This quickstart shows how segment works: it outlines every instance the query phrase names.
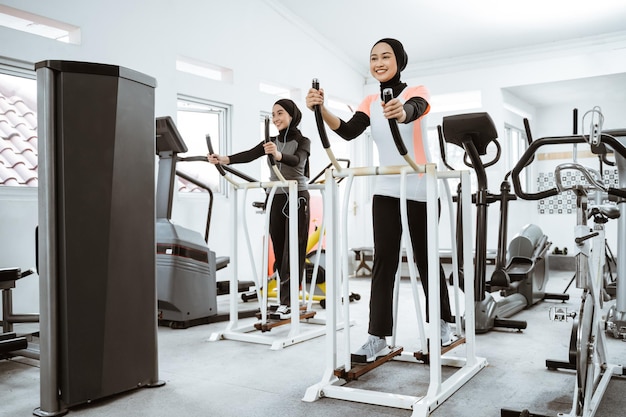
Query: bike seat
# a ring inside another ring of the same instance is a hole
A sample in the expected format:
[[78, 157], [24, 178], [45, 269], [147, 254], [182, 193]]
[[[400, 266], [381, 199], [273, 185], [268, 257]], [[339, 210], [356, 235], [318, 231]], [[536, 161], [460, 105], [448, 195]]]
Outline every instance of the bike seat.
[[620, 217], [620, 212], [619, 208], [615, 205], [611, 204], [603, 204], [605, 205], [600, 205], [592, 207], [590, 211], [590, 216], [597, 214], [601, 214], [609, 219], [616, 219]]

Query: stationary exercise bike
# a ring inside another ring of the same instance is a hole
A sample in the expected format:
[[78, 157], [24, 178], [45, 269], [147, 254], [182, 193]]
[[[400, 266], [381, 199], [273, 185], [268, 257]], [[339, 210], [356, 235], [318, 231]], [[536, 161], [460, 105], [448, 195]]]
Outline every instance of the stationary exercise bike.
[[[619, 255], [616, 262], [616, 278], [614, 283], [609, 284], [610, 289], [614, 284], [616, 301], [607, 314], [606, 325], [607, 332], [614, 337], [626, 340], [626, 255], [623, 251], [626, 246], [626, 200], [623, 199], [618, 202], [618, 206], [620, 214], [618, 221], [618, 239], [617, 244], [618, 250], [622, 251]], [[626, 159], [622, 158], [616, 158], [619, 176], [619, 187], [623, 189], [626, 188]], [[618, 139], [622, 144], [626, 144], [626, 137], [622, 137]]]
[[[594, 151], [600, 144], [610, 146], [616, 153], [616, 160], [626, 158], [626, 147], [613, 136], [626, 136], [626, 130], [613, 132], [613, 135], [602, 133], [595, 135], [579, 135], [543, 138], [533, 142], [512, 171], [512, 178], [516, 194], [521, 198], [527, 200], [541, 200], [570, 190], [576, 195], [577, 219], [575, 230], [576, 268], [575, 280], [577, 287], [582, 289], [581, 304], [578, 312], [567, 313], [564, 309], [553, 315], [553, 320], [566, 321], [571, 317], [573, 322], [570, 340], [569, 361], [546, 361], [546, 366], [550, 369], [569, 369], [577, 371], [571, 410], [567, 417], [593, 417], [613, 375], [625, 375], [622, 365], [608, 363], [607, 344], [603, 319], [603, 312], [606, 302], [603, 296], [605, 258], [604, 253], [605, 246], [604, 229], [607, 222], [619, 215], [614, 205], [594, 204], [588, 197], [590, 192], [616, 197], [622, 199], [626, 198], [626, 189], [609, 187], [602, 183], [600, 175], [593, 170], [576, 163], [568, 163], [557, 166], [555, 173], [556, 186], [551, 189], [528, 194], [522, 190], [519, 177], [521, 171], [541, 146], [551, 145], [589, 143]], [[582, 183], [566, 187], [561, 179], [561, 173], [565, 170], [575, 170], [583, 175]], [[520, 411], [501, 409], [501, 417], [539, 416], [526, 410]], [[587, 225], [587, 218], [593, 218], [593, 228]]]
[[[508, 318], [541, 300], [551, 299], [563, 301], [570, 297], [566, 294], [552, 294], [544, 292], [548, 277], [545, 255], [551, 244], [538, 226], [531, 224], [527, 225], [513, 238], [508, 247], [508, 257], [506, 249], [507, 239], [508, 201], [517, 199], [515, 194], [510, 193], [509, 172], [501, 184], [500, 194], [489, 193], [485, 168], [494, 165], [499, 159], [501, 152], [494, 123], [488, 113], [472, 113], [444, 117], [439, 133], [442, 158], [449, 169], [454, 169], [447, 164], [444, 142], [451, 143], [464, 149], [464, 163], [475, 171], [478, 185], [476, 193], [471, 196], [476, 207], [475, 296], [476, 333], [484, 333], [495, 327], [525, 329], [527, 325], [526, 321], [513, 320]], [[494, 273], [488, 282], [486, 269], [487, 257], [487, 207], [494, 202], [500, 202], [500, 216], [497, 253]], [[486, 155], [488, 146], [492, 143], [496, 146], [496, 154], [490, 162], [483, 162], [481, 156]], [[502, 297], [497, 302], [490, 293], [498, 291]], [[459, 194], [464, 191], [459, 188]]]
[[[620, 199], [617, 204], [620, 215], [618, 222], [617, 246], [619, 254], [617, 260], [610, 252], [607, 264], [608, 275], [612, 277], [615, 271], [615, 279], [608, 282], [607, 289], [608, 293], [615, 297], [615, 304], [611, 306], [607, 314], [606, 323], [606, 330], [608, 334], [615, 338], [626, 340], [626, 254], [624, 254], [624, 248], [626, 248], [626, 200]], [[626, 159], [617, 157], [615, 162], [618, 168], [619, 188], [626, 189]], [[626, 136], [621, 136], [615, 135], [617, 139], [622, 145], [626, 145]], [[614, 267], [616, 271], [610, 269]]]

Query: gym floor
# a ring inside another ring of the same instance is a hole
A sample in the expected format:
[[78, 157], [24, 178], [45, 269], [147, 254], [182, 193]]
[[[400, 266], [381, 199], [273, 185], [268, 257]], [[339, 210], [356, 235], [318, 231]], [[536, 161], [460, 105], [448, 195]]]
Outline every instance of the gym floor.
[[[159, 327], [159, 377], [167, 383], [159, 388], [142, 388], [71, 409], [68, 415], [89, 417], [120, 416], [177, 416], [196, 417], [299, 416], [318, 417], [341, 416], [412, 416], [410, 410], [392, 408], [326, 398], [311, 403], [302, 401], [307, 388], [321, 381], [324, 370], [326, 346], [324, 335], [280, 350], [271, 350], [269, 345], [229, 340], [207, 341], [211, 335], [224, 329], [228, 323], [221, 322], [179, 330]], [[510, 330], [494, 330], [477, 336], [477, 355], [487, 359], [488, 365], [433, 412], [432, 417], [473, 417], [500, 416], [501, 407], [553, 416], [570, 411], [575, 381], [575, 371], [550, 371], [545, 368], [545, 359], [567, 360], [572, 322], [554, 322], [549, 319], [551, 307], [560, 306], [577, 312], [581, 290], [569, 288], [570, 300], [566, 302], [545, 301], [517, 314], [514, 318], [528, 321], [528, 328], [521, 332]], [[0, 362], [0, 417], [30, 416], [39, 403], [39, 374], [38, 361], [20, 357]], [[403, 362], [392, 361], [368, 373], [348, 385], [373, 390], [418, 396], [425, 395], [428, 388], [428, 366]], [[419, 342], [409, 279], [404, 277], [401, 282], [398, 327], [398, 344], [409, 350], [417, 350]], [[351, 291], [362, 295], [361, 300], [351, 303], [351, 319], [356, 322], [350, 329], [353, 344], [359, 344], [366, 339], [370, 277], [355, 277], [350, 280]], [[623, 417], [626, 412], [626, 379], [613, 377], [597, 411], [597, 417]], [[572, 271], [551, 271], [547, 291], [563, 292], [572, 276]], [[608, 337], [609, 362], [621, 364], [626, 355], [626, 343]], [[262, 334], [270, 338], [285, 337], [290, 326], [282, 326]], [[313, 304], [319, 318], [323, 318], [326, 312], [317, 304]], [[227, 300], [220, 300], [220, 307], [227, 311]], [[304, 330], [319, 325], [305, 324]], [[242, 322], [257, 322], [253, 317]], [[249, 302], [241, 308], [250, 308]], [[28, 327], [16, 328], [18, 332]]]

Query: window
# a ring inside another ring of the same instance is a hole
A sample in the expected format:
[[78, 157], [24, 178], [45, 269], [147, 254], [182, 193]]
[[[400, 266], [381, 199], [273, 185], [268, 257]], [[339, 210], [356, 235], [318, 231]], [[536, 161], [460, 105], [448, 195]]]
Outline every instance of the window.
[[482, 106], [482, 95], [480, 91], [467, 91], [461, 92], [435, 95], [432, 95], [430, 100], [431, 110], [430, 114], [449, 112], [462, 112], [475, 109], [480, 109]]
[[179, 71], [214, 80], [232, 83], [233, 77], [233, 71], [229, 69], [191, 58], [179, 56], [176, 61], [176, 69]]
[[298, 89], [292, 89], [288, 87], [281, 85], [265, 82], [259, 82], [259, 90], [260, 92], [276, 96], [283, 98], [290, 98], [292, 99], [298, 95], [299, 91]]
[[[215, 153], [226, 153], [226, 145], [229, 132], [229, 122], [230, 109], [227, 105], [189, 97], [179, 97], [178, 101], [177, 122], [177, 127], [187, 146], [188, 152], [178, 155], [182, 157], [199, 156], [206, 156], [208, 152], [206, 135], [209, 135]], [[197, 162], [182, 162], [177, 165], [179, 170], [209, 186], [213, 192], [219, 192], [226, 189], [224, 182], [215, 168], [207, 162], [199, 161]], [[206, 192], [205, 190], [179, 178], [179, 192]]]
[[37, 84], [32, 71], [26, 71], [0, 63], [0, 186], [15, 186], [38, 187], [37, 108], [36, 102], [37, 92]]
[[37, 15], [18, 9], [3, 5], [0, 5], [0, 26], [2, 26], [29, 33], [66, 43], [77, 44], [81, 44], [81, 30], [76, 26], [42, 16]]

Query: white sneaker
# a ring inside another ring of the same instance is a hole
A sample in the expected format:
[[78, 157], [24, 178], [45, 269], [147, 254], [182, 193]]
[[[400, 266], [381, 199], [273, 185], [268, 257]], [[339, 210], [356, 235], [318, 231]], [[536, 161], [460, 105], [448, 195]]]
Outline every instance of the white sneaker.
[[276, 309], [275, 314], [277, 314], [280, 319], [288, 319], [291, 317], [290, 310], [290, 306], [286, 305], [281, 305]]
[[449, 323], [448, 323], [443, 320], [441, 320], [441, 346], [446, 347], [444, 346], [448, 346], [452, 343], [452, 339], [453, 333]]
[[374, 361], [378, 357], [388, 355], [391, 351], [387, 345], [385, 338], [381, 338], [377, 336], [369, 335], [369, 336], [365, 344], [360, 347], [356, 352], [351, 355], [351, 359], [353, 362], [362, 363], [370, 362]]

